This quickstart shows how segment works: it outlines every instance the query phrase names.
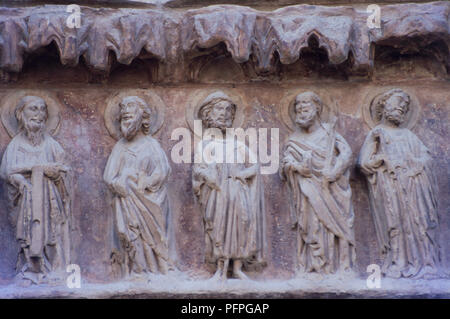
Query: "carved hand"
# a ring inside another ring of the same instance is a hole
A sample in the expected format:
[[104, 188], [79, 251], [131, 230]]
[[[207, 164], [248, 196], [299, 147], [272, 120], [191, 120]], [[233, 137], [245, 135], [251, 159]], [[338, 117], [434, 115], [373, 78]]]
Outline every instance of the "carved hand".
[[203, 177], [205, 181], [206, 185], [207, 185], [212, 189], [216, 189], [214, 190], [220, 191], [220, 187], [219, 187], [214, 179], [209, 176], [211, 175], [205, 174]]
[[240, 181], [245, 184], [247, 183], [246, 178], [247, 180], [247, 177], [245, 173], [241, 173], [243, 174], [237, 174], [233, 176], [230, 176], [228, 177], [233, 178]]
[[381, 166], [384, 162], [384, 160], [383, 156], [379, 154], [375, 154], [370, 158], [368, 162], [368, 166], [372, 168], [377, 168]]
[[308, 163], [302, 162], [301, 164], [296, 166], [296, 169], [298, 173], [305, 177], [311, 177], [312, 175], [312, 171], [311, 167]]
[[58, 166], [54, 165], [46, 165], [44, 168], [44, 174], [49, 178], [55, 180], [59, 178], [60, 176], [60, 169]]
[[412, 177], [418, 175], [423, 172], [424, 168], [424, 164], [421, 160], [413, 159], [415, 160], [410, 160], [409, 163], [408, 176]]
[[160, 180], [159, 176], [156, 176], [153, 175], [149, 176], [141, 176], [138, 183], [138, 187], [141, 192], [145, 191], [146, 190], [152, 192], [154, 192], [158, 190], [161, 186]]
[[128, 191], [125, 185], [121, 183], [121, 181], [117, 179], [111, 183], [111, 187], [114, 193], [119, 196], [121, 197], [125, 197], [128, 196]]
[[284, 169], [287, 171], [291, 171], [291, 170], [299, 173], [302, 175], [306, 176], [310, 176], [310, 171], [308, 166], [303, 162], [300, 163], [294, 159], [290, 156], [288, 156], [283, 159]]
[[282, 159], [282, 165], [283, 165], [285, 170], [292, 170], [293, 168], [294, 162], [293, 158], [289, 155]]
[[13, 174], [15, 175], [11, 175], [10, 178], [11, 182], [18, 187], [20, 193], [23, 194], [28, 190], [32, 190], [32, 186], [23, 175], [17, 174]]
[[311, 177], [312, 175], [312, 153], [311, 151], [307, 151], [302, 154], [303, 158], [301, 162], [300, 163], [296, 162], [294, 166], [295, 170], [300, 174], [305, 177]]
[[257, 169], [255, 166], [251, 166], [234, 174], [234, 176], [229, 176], [235, 179], [240, 180], [242, 183], [246, 184], [248, 179], [256, 175], [257, 173]]
[[334, 182], [339, 178], [339, 174], [335, 171], [337, 170], [331, 168], [327, 168], [322, 171], [322, 174], [325, 180], [326, 181], [332, 183], [330, 182]]

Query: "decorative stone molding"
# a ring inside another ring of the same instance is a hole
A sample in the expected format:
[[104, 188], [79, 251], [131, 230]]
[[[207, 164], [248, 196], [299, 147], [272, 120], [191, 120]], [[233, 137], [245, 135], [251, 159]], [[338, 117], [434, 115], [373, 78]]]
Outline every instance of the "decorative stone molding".
[[185, 80], [187, 73], [174, 70], [189, 66], [189, 61], [206, 49], [211, 49], [221, 43], [225, 43], [226, 51], [237, 63], [251, 62], [256, 73], [262, 76], [276, 72], [277, 63], [292, 64], [301, 58], [301, 51], [308, 47], [311, 37], [316, 39], [320, 48], [326, 51], [330, 64], [337, 65], [349, 60], [350, 73], [368, 74], [374, 65], [374, 53], [377, 46], [390, 46], [402, 53], [420, 51], [433, 56], [444, 64], [448, 74], [450, 66], [449, 50], [450, 42], [448, 17], [450, 8], [449, 2], [433, 2], [435, 3], [386, 5], [381, 7], [381, 29], [369, 29], [367, 25], [368, 13], [352, 7], [333, 7], [302, 5], [295, 5], [267, 12], [237, 5], [221, 5], [183, 11], [164, 8], [146, 9], [121, 9], [81, 7], [81, 27], [70, 29], [66, 22], [69, 15], [66, 11], [66, 6], [56, 5], [17, 8], [5, 7], [0, 9], [0, 69], [9, 72], [21, 72], [26, 55], [55, 42], [62, 65], [78, 65], [81, 57], [93, 71], [108, 72], [113, 62], [112, 53], [120, 64], [129, 64], [138, 57], [155, 59], [159, 61], [158, 82], [177, 82]]

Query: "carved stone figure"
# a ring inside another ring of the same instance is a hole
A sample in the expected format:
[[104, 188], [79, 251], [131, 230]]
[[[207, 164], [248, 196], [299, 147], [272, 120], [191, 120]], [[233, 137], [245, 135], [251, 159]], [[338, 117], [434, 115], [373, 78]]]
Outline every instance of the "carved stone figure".
[[145, 100], [137, 96], [126, 96], [119, 104], [120, 108], [119, 119], [122, 136], [113, 149], [104, 172], [104, 179], [113, 194], [113, 200], [112, 204], [115, 224], [115, 242], [118, 253], [123, 275], [137, 277], [145, 274], [156, 273], [166, 274], [171, 268], [171, 262], [169, 256], [168, 229], [170, 210], [167, 186], [167, 181], [171, 171], [168, 160], [158, 141], [151, 136], [151, 117], [155, 115]]
[[396, 278], [403, 277], [422, 277], [436, 274], [439, 260], [439, 250], [436, 231], [438, 226], [437, 205], [434, 187], [435, 183], [432, 168], [432, 159], [429, 151], [416, 135], [406, 128], [402, 127], [409, 109], [411, 99], [409, 95], [400, 89], [393, 89], [381, 95], [375, 103], [376, 112], [381, 122], [370, 131], [361, 150], [358, 163], [363, 173], [367, 175], [370, 198], [370, 205], [376, 228], [378, 243], [384, 258], [382, 272], [388, 276]]
[[[212, 160], [194, 164], [193, 169], [193, 190], [201, 208], [204, 223], [206, 246], [206, 260], [216, 265], [216, 272], [213, 279], [226, 279], [229, 266], [232, 261], [232, 277], [242, 279], [249, 279], [242, 269], [251, 269], [255, 267], [264, 265], [265, 224], [263, 191], [259, 173], [259, 165], [237, 161], [226, 161], [227, 143], [233, 143], [228, 149], [233, 151], [233, 156], [240, 156], [241, 152], [252, 156], [249, 149], [243, 144], [215, 136], [215, 139], [201, 141], [202, 147], [195, 150], [218, 146], [223, 148], [224, 159], [216, 158]], [[226, 130], [232, 126], [237, 106], [233, 102], [230, 97], [220, 90], [209, 95], [202, 103], [199, 114], [205, 128], [216, 129], [225, 134]]]
[[296, 96], [294, 103], [295, 124], [299, 127], [289, 138], [284, 148], [280, 176], [287, 181], [290, 192], [291, 212], [291, 217], [298, 236], [298, 272], [315, 272], [325, 274], [334, 273], [340, 271], [349, 272], [354, 264], [355, 256], [355, 243], [353, 225], [354, 214], [351, 199], [351, 189], [349, 183], [349, 170], [352, 154], [351, 149], [343, 137], [336, 132], [333, 124], [322, 123], [320, 117], [323, 108], [323, 104], [319, 96], [312, 92], [306, 92]]
[[72, 190], [69, 165], [67, 163], [65, 150], [46, 131], [46, 123], [49, 115], [46, 102], [40, 97], [34, 96], [25, 96], [19, 102], [15, 109], [15, 117], [17, 121], [19, 131], [9, 144], [3, 156], [0, 168], [1, 177], [7, 181], [9, 195], [11, 206], [11, 217], [16, 227], [16, 238], [19, 244], [19, 251], [16, 269], [18, 273], [17, 278], [22, 284], [41, 283], [57, 280], [62, 280], [67, 266], [70, 262], [70, 244], [71, 194]]

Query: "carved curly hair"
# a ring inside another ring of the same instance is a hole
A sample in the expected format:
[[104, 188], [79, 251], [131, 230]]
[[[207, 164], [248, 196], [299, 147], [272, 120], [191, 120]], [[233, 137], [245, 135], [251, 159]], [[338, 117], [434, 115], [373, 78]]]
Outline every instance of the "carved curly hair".
[[[119, 107], [122, 108], [125, 103], [129, 102], [133, 102], [137, 103], [140, 108], [142, 112], [142, 122], [141, 126], [142, 128], [142, 132], [147, 135], [149, 135], [151, 131], [150, 129], [151, 121], [152, 110], [145, 101], [141, 98], [137, 96], [128, 96], [124, 98], [123, 98], [121, 102], [119, 103]], [[119, 123], [121, 120], [121, 115], [119, 115]]]
[[408, 93], [407, 93], [401, 89], [397, 88], [395, 88], [386, 92], [381, 95], [376, 102], [375, 107], [375, 118], [377, 121], [381, 121], [383, 115], [383, 111], [386, 103], [389, 99], [390, 98], [395, 95], [398, 95], [402, 97], [403, 101], [407, 102], [406, 107], [405, 113], [407, 113], [409, 110], [410, 103], [411, 99]]
[[294, 110], [296, 113], [295, 106], [296, 102], [297, 104], [297, 98], [301, 96], [308, 96], [315, 104], [318, 107], [317, 112], [317, 113], [319, 116], [320, 117], [322, 113], [324, 104], [320, 98], [316, 93], [311, 91], [306, 91], [308, 92], [304, 92], [297, 95], [294, 100]]

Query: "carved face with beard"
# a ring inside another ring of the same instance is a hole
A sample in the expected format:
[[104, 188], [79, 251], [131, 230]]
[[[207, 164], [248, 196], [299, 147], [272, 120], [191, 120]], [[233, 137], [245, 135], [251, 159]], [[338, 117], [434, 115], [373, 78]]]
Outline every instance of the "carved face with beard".
[[142, 99], [136, 96], [130, 96], [124, 98], [119, 105], [120, 107], [120, 128], [123, 135], [127, 140], [133, 139], [142, 128], [143, 134], [148, 134], [149, 128], [149, 123], [150, 115], [151, 111], [146, 102]]
[[45, 102], [42, 98], [35, 96], [27, 96], [22, 98], [17, 107], [15, 111], [15, 115], [19, 125], [19, 130], [24, 131], [26, 135], [32, 143], [33, 145], [37, 145], [42, 140], [42, 136], [48, 116], [48, 111], [47, 106]]
[[223, 131], [232, 127], [235, 114], [236, 110], [236, 107], [228, 96], [224, 92], [218, 91], [209, 95], [204, 101], [200, 111], [202, 120], [205, 126], [209, 128], [217, 128]]
[[294, 106], [295, 110], [295, 123], [302, 128], [307, 128], [311, 126], [319, 115], [321, 111], [321, 102], [319, 97], [315, 93], [311, 92], [307, 92], [297, 95]]
[[406, 114], [409, 108], [410, 99], [408, 95], [402, 91], [398, 91], [400, 92], [395, 92], [387, 97], [384, 102], [383, 112], [383, 120], [391, 123], [397, 126], [401, 125], [405, 120]]

